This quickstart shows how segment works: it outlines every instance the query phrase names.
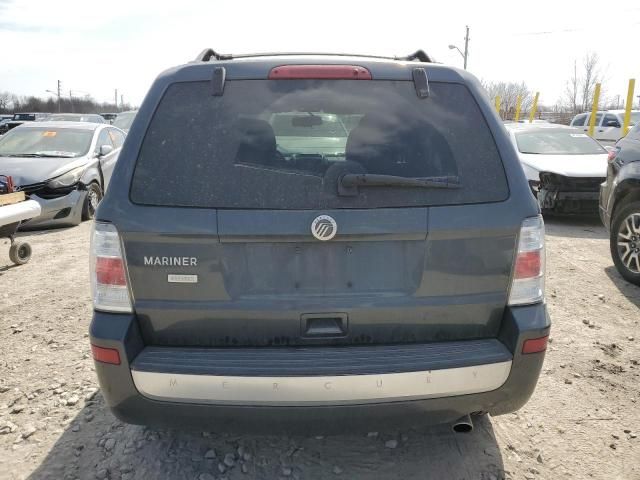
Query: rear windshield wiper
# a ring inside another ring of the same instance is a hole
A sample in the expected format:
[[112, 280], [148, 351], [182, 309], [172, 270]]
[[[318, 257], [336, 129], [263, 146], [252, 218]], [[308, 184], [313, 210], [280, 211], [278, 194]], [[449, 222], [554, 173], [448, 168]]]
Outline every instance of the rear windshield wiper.
[[368, 174], [345, 174], [338, 180], [338, 194], [344, 196], [353, 196], [358, 194], [358, 187], [385, 187], [418, 188], [456, 189], [462, 187], [458, 176], [409, 177], [405, 177], [390, 175]]

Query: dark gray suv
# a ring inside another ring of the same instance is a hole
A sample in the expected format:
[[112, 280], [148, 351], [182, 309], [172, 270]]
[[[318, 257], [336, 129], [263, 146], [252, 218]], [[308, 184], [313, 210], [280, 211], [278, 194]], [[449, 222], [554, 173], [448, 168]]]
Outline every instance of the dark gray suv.
[[606, 181], [600, 185], [600, 218], [610, 234], [610, 247], [612, 258], [617, 269], [625, 280], [640, 286], [640, 124], [636, 124], [634, 128], [624, 137], [618, 141], [613, 149], [609, 153], [607, 175]]
[[316, 425], [325, 430], [454, 422], [471, 414], [505, 414], [523, 406], [534, 390], [544, 358], [550, 324], [544, 301], [544, 225], [512, 144], [476, 79], [465, 71], [433, 63], [422, 51], [405, 58], [313, 54], [221, 55], [206, 49], [194, 62], [164, 71], [153, 84], [131, 127], [107, 193], [98, 210], [92, 243], [93, 320], [89, 331], [98, 376], [107, 405], [122, 421], [145, 424], [212, 425], [217, 429], [251, 429]]

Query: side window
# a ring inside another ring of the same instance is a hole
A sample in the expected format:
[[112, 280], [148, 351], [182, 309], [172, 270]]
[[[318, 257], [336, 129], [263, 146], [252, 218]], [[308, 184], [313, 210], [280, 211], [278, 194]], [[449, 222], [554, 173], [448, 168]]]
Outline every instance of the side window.
[[[584, 113], [585, 117], [584, 121], [577, 125], [575, 126], [583, 126], [587, 127], [590, 125], [591, 117], [591, 113], [587, 113], [589, 114], [585, 114]], [[595, 122], [595, 126], [597, 127], [599, 126], [602, 119], [602, 113], [596, 113]]]
[[[595, 125], [596, 127], [600, 125], [601, 123], [602, 117], [602, 113], [597, 113], [596, 116], [595, 121]], [[591, 114], [590, 116], [589, 114], [587, 122], [587, 126], [588, 126], [591, 118]]]
[[101, 145], [110, 145], [116, 148], [113, 143], [109, 134], [108, 129], [103, 129], [99, 135], [98, 140], [96, 144], [96, 153], [97, 153]]
[[115, 149], [117, 149], [121, 148], [124, 142], [125, 136], [119, 131], [115, 129], [111, 128], [108, 129], [109, 135], [109, 136], [113, 144]]
[[571, 123], [571, 126], [583, 126], [586, 118], [587, 118], [587, 114], [579, 114], [581, 115], [577, 115]]
[[627, 137], [628, 138], [636, 141], [640, 141], [640, 123], [638, 123], [628, 132]]
[[611, 114], [606, 114], [604, 117], [602, 125], [604, 127], [615, 127], [619, 128], [620, 124], [619, 120], [618, 119], [615, 115]]

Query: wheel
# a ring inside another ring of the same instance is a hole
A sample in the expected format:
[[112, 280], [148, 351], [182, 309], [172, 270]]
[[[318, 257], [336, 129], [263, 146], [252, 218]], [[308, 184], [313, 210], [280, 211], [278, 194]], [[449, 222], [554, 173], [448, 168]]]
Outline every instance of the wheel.
[[31, 246], [25, 242], [14, 242], [11, 246], [9, 252], [9, 257], [12, 262], [17, 265], [21, 265], [25, 264], [30, 260], [32, 252]]
[[610, 247], [613, 260], [616, 267], [625, 280], [640, 286], [640, 201], [635, 201], [623, 206], [615, 215], [612, 224], [610, 234]]
[[94, 218], [98, 206], [103, 196], [102, 190], [98, 184], [93, 182], [88, 185], [87, 190], [87, 194], [84, 203], [82, 213], [82, 220], [90, 220]]

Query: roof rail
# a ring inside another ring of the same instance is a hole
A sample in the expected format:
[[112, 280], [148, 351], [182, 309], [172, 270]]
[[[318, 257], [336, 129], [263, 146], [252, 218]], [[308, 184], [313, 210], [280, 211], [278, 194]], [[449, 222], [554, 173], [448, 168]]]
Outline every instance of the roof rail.
[[403, 57], [393, 56], [395, 57], [357, 54], [333, 53], [305, 52], [289, 52], [267, 53], [237, 54], [239, 55], [227, 54], [220, 54], [210, 48], [205, 49], [196, 57], [195, 62], [209, 62], [212, 58], [215, 60], [230, 60], [238, 58], [245, 58], [269, 56], [281, 56], [312, 55], [341, 56], [371, 58], [395, 60], [410, 61], [416, 61], [428, 63], [434, 63], [433, 59], [422, 50], [418, 50], [413, 53]]

